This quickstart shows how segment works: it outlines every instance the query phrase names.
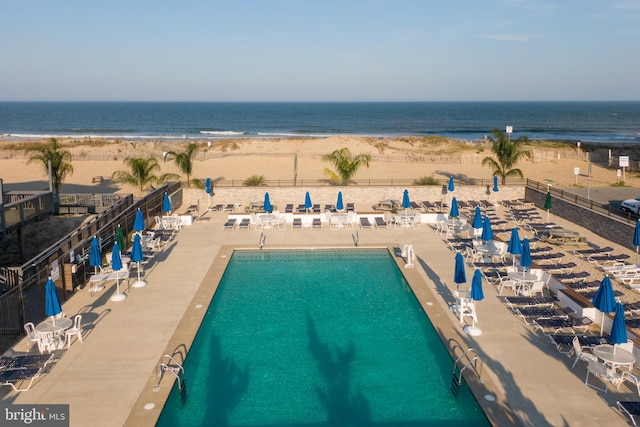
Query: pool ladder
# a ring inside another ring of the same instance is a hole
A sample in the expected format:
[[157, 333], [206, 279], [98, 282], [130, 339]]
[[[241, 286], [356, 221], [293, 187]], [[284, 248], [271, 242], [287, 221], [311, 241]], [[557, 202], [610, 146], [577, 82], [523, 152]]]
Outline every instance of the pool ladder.
[[[483, 364], [482, 359], [478, 356], [477, 351], [473, 348], [468, 348], [455, 360], [453, 370], [451, 387], [451, 391], [454, 396], [458, 395], [460, 385], [462, 384], [462, 375], [465, 370], [470, 367], [480, 380]], [[461, 350], [463, 349], [457, 345], [454, 349], [454, 356], [457, 349]]]
[[173, 356], [169, 354], [162, 355], [162, 357], [160, 362], [158, 366], [158, 372], [157, 374], [158, 380], [156, 388], [159, 388], [162, 379], [166, 373], [170, 373], [175, 377], [178, 384], [178, 387], [182, 392], [185, 380], [184, 375], [184, 369], [182, 365], [176, 361], [176, 360]]

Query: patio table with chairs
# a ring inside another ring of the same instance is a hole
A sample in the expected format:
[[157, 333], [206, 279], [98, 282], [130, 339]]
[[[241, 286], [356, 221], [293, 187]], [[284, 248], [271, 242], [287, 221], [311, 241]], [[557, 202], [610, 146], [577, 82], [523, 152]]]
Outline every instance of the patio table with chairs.
[[631, 352], [621, 347], [610, 344], [601, 344], [593, 347], [593, 354], [603, 361], [606, 364], [613, 368], [624, 367], [628, 369], [632, 369], [636, 359], [635, 355]]

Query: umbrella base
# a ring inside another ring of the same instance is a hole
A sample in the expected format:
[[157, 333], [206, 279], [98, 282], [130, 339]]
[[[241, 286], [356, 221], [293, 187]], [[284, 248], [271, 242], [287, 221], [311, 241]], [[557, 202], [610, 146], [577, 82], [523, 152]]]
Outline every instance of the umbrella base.
[[132, 283], [132, 287], [137, 288], [143, 287], [147, 285], [147, 282], [144, 280], [137, 280]]
[[113, 301], [121, 301], [127, 298], [126, 294], [122, 293], [118, 293], [116, 294], [115, 294], [110, 298], [112, 302]]
[[478, 336], [482, 334], [482, 333], [481, 329], [475, 326], [466, 326], [463, 328], [466, 333], [471, 336]]

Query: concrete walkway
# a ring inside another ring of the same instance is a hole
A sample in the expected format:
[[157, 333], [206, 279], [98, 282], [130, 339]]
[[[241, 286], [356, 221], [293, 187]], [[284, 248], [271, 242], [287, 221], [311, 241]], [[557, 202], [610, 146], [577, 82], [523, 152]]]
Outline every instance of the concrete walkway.
[[[225, 270], [218, 264], [220, 251], [230, 247], [247, 246], [257, 248], [260, 232], [252, 230], [223, 230], [221, 226], [226, 215], [222, 213], [209, 213], [206, 219], [183, 229], [147, 272], [148, 287], [127, 290], [128, 297], [122, 302], [110, 301], [115, 285], [92, 297], [86, 288], [80, 291], [62, 307], [68, 316], [83, 313], [85, 343], [74, 343], [69, 350], [55, 352], [60, 357], [51, 370], [34, 384], [31, 390], [19, 394], [8, 392], [2, 396], [2, 403], [63, 403], [70, 404], [71, 426], [155, 425], [155, 412], [161, 408], [162, 401], [152, 401], [161, 394], [149, 392], [160, 357], [177, 342], [190, 340], [181, 330], [196, 331], [217, 283], [215, 279]], [[629, 424], [613, 407], [617, 399], [638, 399], [637, 395], [624, 388], [605, 394], [584, 385], [585, 366], [570, 370], [572, 359], [557, 352], [543, 336], [537, 334], [512, 314], [499, 299], [494, 288], [485, 284], [485, 300], [478, 304], [478, 315], [483, 334], [477, 337], [468, 337], [448, 307], [454, 300], [453, 266], [454, 254], [428, 225], [422, 225], [421, 229], [358, 230], [361, 246], [379, 246], [412, 244], [419, 259], [413, 274], [418, 274], [425, 281], [414, 290], [439, 331], [452, 330], [467, 340], [465, 346], [476, 348], [484, 359], [486, 380], [496, 385], [495, 393], [498, 400], [512, 409], [518, 417], [510, 424], [534, 426], [590, 426], [594, 425], [623, 426]], [[338, 246], [353, 247], [351, 230], [287, 230], [266, 230], [266, 249], [273, 247]], [[603, 241], [585, 230], [578, 230], [596, 244]], [[147, 411], [142, 407], [149, 402], [155, 403], [155, 410]], [[27, 351], [24, 340], [13, 351]], [[162, 386], [165, 391], [171, 386], [166, 379]], [[467, 268], [469, 283], [473, 271]], [[440, 309], [434, 311], [429, 304]]]

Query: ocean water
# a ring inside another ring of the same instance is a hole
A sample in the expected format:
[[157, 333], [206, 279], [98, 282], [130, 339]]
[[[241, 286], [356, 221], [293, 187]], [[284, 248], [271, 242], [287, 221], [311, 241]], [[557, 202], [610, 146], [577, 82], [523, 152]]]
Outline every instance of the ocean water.
[[209, 140], [232, 137], [236, 138], [249, 137], [279, 138], [292, 136], [319, 137], [334, 135], [357, 135], [383, 137], [411, 135], [419, 136], [439, 135], [470, 141], [481, 139], [495, 128], [504, 130], [507, 125], [513, 126], [513, 137], [526, 135], [531, 139], [538, 139], [612, 143], [640, 143], [640, 102], [453, 102], [333, 103], [246, 103], [168, 102], [0, 102], [0, 132], [4, 139], [36, 139], [48, 137], [146, 139], [182, 140], [186, 139]]

